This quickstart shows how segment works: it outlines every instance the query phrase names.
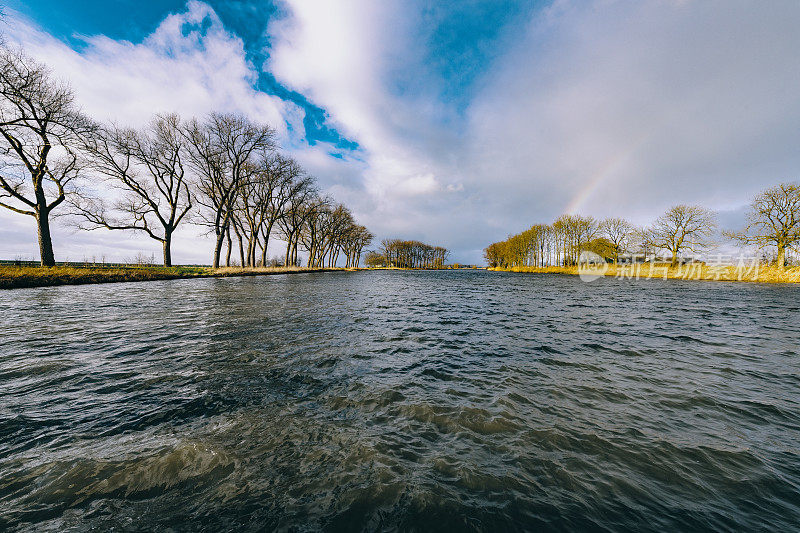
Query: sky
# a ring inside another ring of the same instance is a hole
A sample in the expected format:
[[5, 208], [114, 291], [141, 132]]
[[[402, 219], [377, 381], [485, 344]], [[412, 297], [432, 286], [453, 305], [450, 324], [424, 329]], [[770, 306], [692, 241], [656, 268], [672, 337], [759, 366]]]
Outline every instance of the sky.
[[[548, 1], [296, 0], [141, 1], [135, 0], [2, 0], [1, 33], [70, 83], [83, 111], [97, 119], [135, 126], [145, 125], [155, 113], [175, 111], [186, 117], [201, 116], [212, 110], [242, 112], [277, 129], [281, 149], [297, 159], [317, 180], [322, 191], [350, 207], [358, 221], [381, 238], [416, 239], [451, 249], [451, 261], [482, 264], [482, 249], [490, 243], [566, 213], [603, 217], [619, 215], [644, 226], [675, 203], [700, 204], [719, 211], [722, 226], [740, 225], [751, 196], [769, 186], [800, 178], [800, 2], [793, 0], [552, 0]], [[142, 236], [104, 231], [82, 232], [60, 223], [53, 231], [57, 261], [97, 257], [125, 261], [141, 252], [159, 257], [160, 244]], [[35, 230], [31, 217], [0, 211], [0, 258], [38, 258]], [[172, 258], [178, 263], [209, 263], [213, 243], [188, 225], [177, 234]]]

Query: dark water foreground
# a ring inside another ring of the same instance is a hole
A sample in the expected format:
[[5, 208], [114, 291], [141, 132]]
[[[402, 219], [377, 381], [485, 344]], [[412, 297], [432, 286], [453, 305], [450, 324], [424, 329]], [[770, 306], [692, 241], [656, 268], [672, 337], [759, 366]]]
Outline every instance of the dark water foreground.
[[589, 285], [572, 276], [463, 272], [410, 272], [388, 271], [250, 278], [204, 279], [7, 291], [0, 295], [0, 529], [46, 530], [387, 530], [741, 530], [788, 531], [800, 528], [800, 287], [704, 282], [599, 280]]

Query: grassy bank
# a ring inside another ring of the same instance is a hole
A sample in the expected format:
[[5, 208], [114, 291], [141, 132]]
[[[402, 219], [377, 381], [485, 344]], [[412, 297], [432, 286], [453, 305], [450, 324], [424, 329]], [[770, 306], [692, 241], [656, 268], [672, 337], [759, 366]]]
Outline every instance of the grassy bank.
[[487, 269], [484, 267], [479, 268], [474, 266], [470, 267], [458, 267], [446, 266], [437, 268], [429, 267], [413, 267], [415, 268], [407, 267], [385, 266], [374, 266], [359, 268], [361, 270], [389, 270], [412, 271], [439, 271], [462, 270], [472, 270]]
[[351, 271], [364, 270], [360, 268], [347, 268], [295, 267], [248, 267], [244, 268], [236, 267], [225, 267], [214, 270], [209, 268], [210, 276], [217, 277], [242, 276], [254, 276], [267, 275], [328, 272]]
[[242, 268], [233, 267], [216, 269], [201, 267], [116, 266], [111, 267], [95, 266], [57, 266], [48, 268], [44, 267], [1, 265], [0, 270], [0, 289], [6, 289], [49, 286], [161, 280], [206, 277], [250, 276], [335, 271], [346, 269], [290, 267]]
[[586, 274], [591, 275], [601, 275], [623, 279], [668, 279], [722, 281], [734, 281], [780, 283], [800, 283], [800, 267], [788, 267], [782, 270], [774, 266], [764, 265], [749, 265], [742, 267], [731, 265], [710, 265], [698, 263], [674, 267], [664, 264], [651, 265], [647, 264], [623, 265], [616, 266], [608, 264], [605, 270], [599, 266], [594, 266], [580, 269], [576, 267], [547, 267], [543, 268], [531, 267], [492, 268], [488, 270], [527, 273], [556, 273], [572, 275]]

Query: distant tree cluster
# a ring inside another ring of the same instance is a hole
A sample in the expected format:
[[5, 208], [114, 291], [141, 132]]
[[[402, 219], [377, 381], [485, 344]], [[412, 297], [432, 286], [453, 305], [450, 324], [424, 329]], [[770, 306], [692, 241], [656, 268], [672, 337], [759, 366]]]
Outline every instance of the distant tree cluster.
[[[181, 223], [189, 221], [206, 227], [214, 237], [213, 267], [220, 267], [224, 249], [227, 266], [236, 247], [240, 266], [266, 265], [270, 238], [277, 235], [286, 242], [285, 265], [299, 265], [298, 249], [308, 252], [308, 266], [334, 266], [342, 253], [348, 266], [358, 266], [363, 248], [372, 241], [372, 233], [356, 223], [348, 208], [320, 195], [312, 179], [297, 162], [276, 151], [274, 130], [240, 115], [212, 113], [202, 119], [183, 120], [175, 114], [157, 115], [146, 128], [135, 129], [97, 123], [77, 110], [70, 87], [52, 78], [48, 69], [18, 51], [0, 45], [0, 206], [36, 219], [42, 266], [55, 265], [50, 228], [51, 212], [63, 204], [70, 206], [80, 228], [139, 231], [162, 244], [164, 266], [170, 266], [173, 235]], [[93, 178], [91, 187], [76, 187], [77, 177]], [[107, 188], [93, 187], [102, 182]]]
[[426, 268], [435, 269], [444, 268], [449, 252], [446, 248], [430, 245], [417, 241], [408, 241], [396, 239], [386, 239], [381, 242], [380, 252], [373, 252], [367, 255], [367, 266], [389, 266], [403, 268]]
[[[577, 265], [582, 251], [591, 251], [610, 262], [618, 262], [621, 256], [628, 255], [652, 258], [659, 253], [666, 253], [668, 260], [674, 267], [686, 253], [696, 254], [702, 252], [710, 243], [717, 226], [715, 212], [699, 206], [676, 205], [660, 216], [649, 228], [638, 228], [624, 219], [612, 218], [599, 221], [591, 217], [563, 215], [550, 225], [538, 224], [521, 233], [490, 245], [484, 251], [485, 258], [490, 267], [506, 268], [527, 266], [538, 267]], [[796, 184], [782, 184], [766, 190], [755, 197], [751, 205], [746, 228], [741, 232], [727, 231], [722, 233], [744, 245], [757, 245], [760, 249], [772, 247], [776, 250], [777, 264], [781, 267], [786, 266], [786, 251], [800, 244], [800, 187]]]
[[366, 266], [371, 268], [384, 267], [388, 266], [387, 263], [386, 256], [377, 251], [371, 250], [366, 253], [364, 261]]
[[550, 225], [538, 224], [519, 234], [511, 236], [507, 240], [491, 244], [485, 250], [485, 257], [490, 267], [505, 267], [529, 266], [540, 267], [577, 265], [582, 251], [588, 249], [606, 258], [616, 260], [623, 249], [627, 249], [634, 234], [634, 227], [622, 219], [610, 219], [601, 223], [590, 217], [563, 215]]
[[325, 266], [326, 260], [328, 266], [336, 265], [341, 253], [345, 256], [345, 267], [359, 267], [363, 248], [371, 243], [374, 237], [365, 227], [355, 223], [351, 214], [343, 205], [334, 206], [324, 200], [312, 207], [305, 224], [299, 230], [299, 241], [309, 253], [308, 266]]

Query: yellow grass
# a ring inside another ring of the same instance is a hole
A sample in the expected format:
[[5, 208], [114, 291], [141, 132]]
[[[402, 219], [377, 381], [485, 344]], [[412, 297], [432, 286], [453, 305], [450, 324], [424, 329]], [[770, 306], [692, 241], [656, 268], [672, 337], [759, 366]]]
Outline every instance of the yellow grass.
[[800, 267], [789, 267], [782, 269], [775, 266], [754, 264], [742, 266], [728, 265], [711, 265], [700, 263], [695, 263], [671, 267], [667, 264], [660, 264], [610, 265], [604, 270], [602, 265], [584, 267], [580, 269], [576, 267], [548, 267], [542, 268], [532, 267], [492, 268], [488, 270], [530, 273], [556, 273], [572, 275], [586, 274], [591, 275], [601, 275], [623, 279], [672, 279], [718, 281], [737, 281], [779, 283], [800, 283]]
[[349, 271], [362, 270], [357, 268], [303, 267], [292, 267], [222, 267], [218, 269], [208, 269], [216, 276], [238, 276], [261, 275], [299, 273], [321, 272], [342, 271]]
[[215, 269], [204, 267], [199, 267], [121, 266], [110, 267], [96, 266], [87, 267], [73, 266], [59, 266], [51, 267], [0, 265], [0, 289], [65, 285], [161, 280], [200, 277], [214, 277], [247, 276], [312, 272], [326, 272], [334, 270], [358, 270], [338, 268], [273, 267], [246, 268], [230, 267]]
[[209, 269], [198, 267], [103, 267], [99, 266], [95, 267], [57, 266], [48, 268], [44, 267], [3, 265], [0, 268], [0, 289], [5, 288], [35, 287], [57, 285], [159, 280], [205, 276], [209, 275]]
[[[427, 270], [433, 270], [437, 271], [444, 270], [457, 270], [462, 269], [466, 270], [468, 268], [457, 268], [450, 266], [446, 266], [438, 268], [432, 267], [417, 267], [413, 268], [409, 267], [385, 266], [374, 266], [372, 267], [362, 267], [358, 269], [363, 270]], [[468, 269], [477, 269], [477, 267], [472, 267]]]

